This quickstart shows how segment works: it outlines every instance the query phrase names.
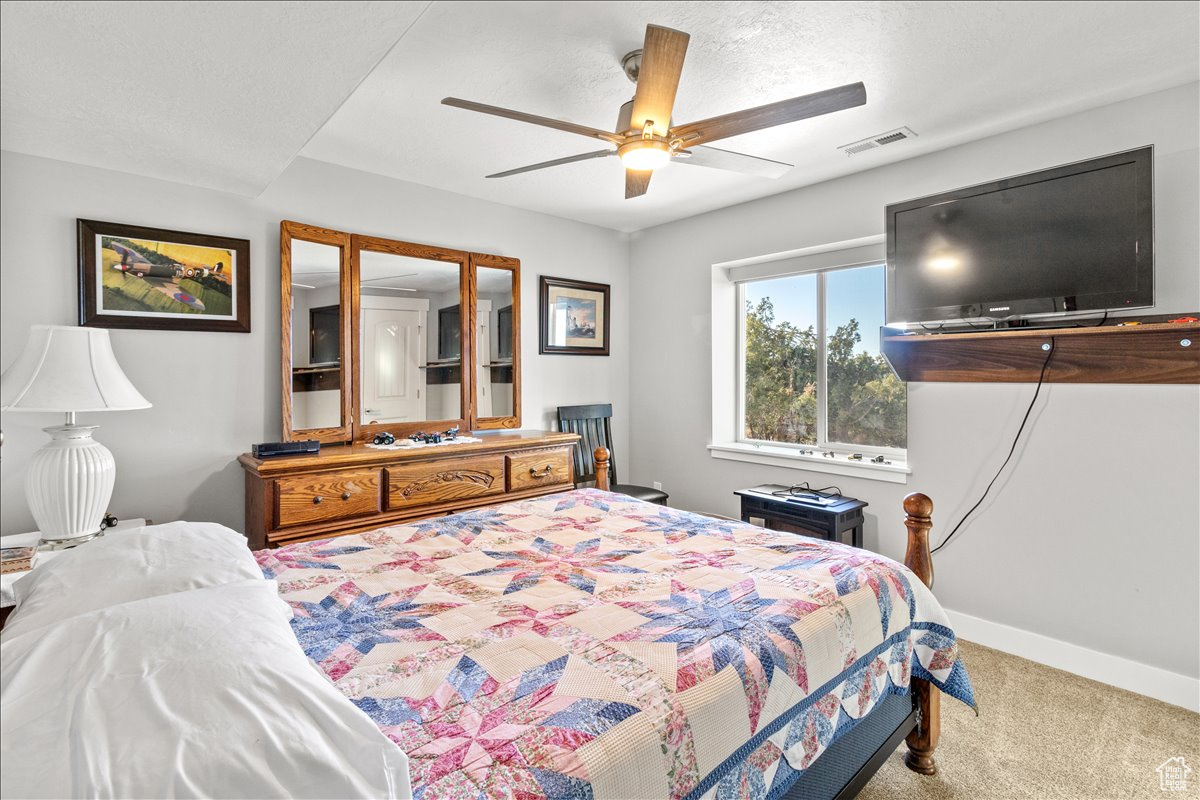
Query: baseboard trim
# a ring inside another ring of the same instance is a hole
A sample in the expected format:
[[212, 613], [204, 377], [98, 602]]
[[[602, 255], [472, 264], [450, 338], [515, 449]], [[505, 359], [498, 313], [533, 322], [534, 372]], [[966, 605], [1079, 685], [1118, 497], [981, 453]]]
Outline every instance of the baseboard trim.
[[1200, 712], [1200, 680], [1166, 670], [1065, 642], [1042, 635], [947, 609], [946, 613], [955, 632], [960, 638], [1094, 680], [1191, 710]]

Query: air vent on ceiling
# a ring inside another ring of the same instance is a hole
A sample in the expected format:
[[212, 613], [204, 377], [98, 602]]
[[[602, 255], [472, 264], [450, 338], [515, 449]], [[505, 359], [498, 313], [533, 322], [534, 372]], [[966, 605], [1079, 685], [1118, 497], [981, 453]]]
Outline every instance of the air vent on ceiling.
[[915, 138], [917, 134], [907, 127], [897, 129], [874, 136], [849, 144], [840, 146], [837, 148], [848, 156], [852, 156], [890, 144], [908, 139]]

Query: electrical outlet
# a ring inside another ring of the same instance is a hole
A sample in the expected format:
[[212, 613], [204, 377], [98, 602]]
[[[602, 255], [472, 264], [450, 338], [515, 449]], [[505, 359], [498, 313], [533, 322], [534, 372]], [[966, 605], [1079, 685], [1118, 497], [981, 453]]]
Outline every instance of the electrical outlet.
[[660, 491], [662, 490], [662, 486], [661, 482], [656, 481], [652, 483], [653, 489]]

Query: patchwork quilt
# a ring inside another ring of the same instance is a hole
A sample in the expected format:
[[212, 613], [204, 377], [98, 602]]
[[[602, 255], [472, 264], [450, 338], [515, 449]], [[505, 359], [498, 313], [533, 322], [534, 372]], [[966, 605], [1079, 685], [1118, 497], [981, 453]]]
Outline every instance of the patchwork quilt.
[[832, 742], [890, 693], [906, 693], [914, 674], [973, 706], [972, 690], [943, 611], [925, 586], [904, 566], [866, 551], [675, 510], [590, 488], [255, 554], [294, 611], [293, 629], [306, 654], [409, 756], [415, 798], [592, 798], [599, 800], [779, 797]]

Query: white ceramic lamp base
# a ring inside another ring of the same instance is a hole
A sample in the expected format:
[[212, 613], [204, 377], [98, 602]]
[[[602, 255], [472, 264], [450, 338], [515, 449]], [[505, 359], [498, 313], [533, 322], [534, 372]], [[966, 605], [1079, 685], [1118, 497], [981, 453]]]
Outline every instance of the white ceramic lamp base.
[[115, 461], [110, 451], [91, 437], [98, 426], [65, 425], [43, 428], [52, 440], [33, 455], [26, 478], [26, 497], [45, 544], [67, 546], [92, 539], [101, 533], [101, 524], [113, 491], [115, 480]]

